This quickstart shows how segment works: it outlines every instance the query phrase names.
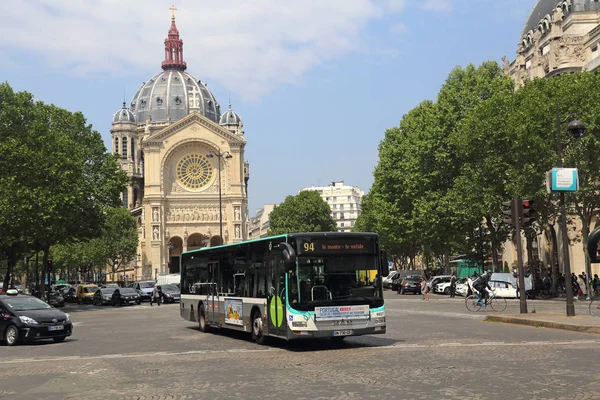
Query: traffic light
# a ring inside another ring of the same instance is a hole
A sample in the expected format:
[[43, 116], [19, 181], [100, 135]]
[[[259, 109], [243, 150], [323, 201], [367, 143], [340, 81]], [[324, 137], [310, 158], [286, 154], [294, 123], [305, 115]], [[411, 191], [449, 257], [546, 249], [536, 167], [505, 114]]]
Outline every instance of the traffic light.
[[523, 226], [528, 226], [532, 224], [536, 220], [535, 216], [537, 213], [535, 209], [533, 207], [534, 201], [530, 200], [522, 200], [522, 213], [521, 211], [522, 218], [521, 223], [522, 221]]
[[510, 224], [514, 223], [513, 222], [512, 217], [512, 201], [507, 201], [509, 202], [502, 202], [503, 209], [502, 212], [506, 217], [503, 220], [503, 222]]
[[49, 271], [52, 270], [53, 262], [52, 260], [48, 259], [47, 262], [47, 266]]

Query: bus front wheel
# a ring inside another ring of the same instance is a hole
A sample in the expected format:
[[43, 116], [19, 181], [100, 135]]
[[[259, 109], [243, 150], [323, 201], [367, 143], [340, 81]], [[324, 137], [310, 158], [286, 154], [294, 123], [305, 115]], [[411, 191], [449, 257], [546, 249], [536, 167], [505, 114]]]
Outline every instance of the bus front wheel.
[[261, 345], [265, 344], [266, 337], [263, 333], [263, 322], [261, 316], [259, 312], [255, 312], [252, 319], [252, 338], [257, 344]]
[[201, 332], [206, 332], [208, 331], [208, 327], [205, 314], [204, 307], [205, 306], [201, 305], [198, 312], [199, 314], [199, 327]]

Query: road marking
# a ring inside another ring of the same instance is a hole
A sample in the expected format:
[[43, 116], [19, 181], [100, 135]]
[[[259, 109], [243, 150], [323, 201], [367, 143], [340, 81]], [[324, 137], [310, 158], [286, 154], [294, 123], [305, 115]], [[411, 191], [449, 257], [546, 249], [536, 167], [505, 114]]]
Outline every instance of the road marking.
[[269, 352], [280, 351], [283, 349], [271, 348], [260, 349], [262, 350], [250, 349], [240, 349], [218, 350], [203, 350], [179, 352], [163, 352], [141, 353], [119, 354], [112, 354], [92, 356], [69, 356], [46, 358], [34, 358], [22, 359], [4, 360], [0, 361], [0, 365], [4, 364], [19, 363], [45, 362], [66, 361], [76, 360], [77, 361], [82, 361], [104, 359], [118, 359], [137, 358], [161, 356], [170, 357], [177, 356], [211, 354], [228, 353], [248, 353]]
[[[102, 359], [120, 359], [143, 358], [161, 356], [166, 357], [209, 354], [250, 353], [258, 353], [281, 352], [287, 350], [284, 348], [242, 349], [216, 350], [202, 350], [178, 352], [164, 352], [141, 353], [119, 354], [112, 354], [92, 356], [69, 356], [46, 358], [29, 358], [23, 359], [1, 360], [0, 365], [20, 363], [26, 364], [31, 363], [65, 361], [86, 361]], [[428, 349], [442, 348], [492, 347], [544, 346], [557, 346], [600, 345], [600, 340], [574, 340], [572, 341], [532, 341], [510, 342], [491, 342], [469, 343], [460, 343], [456, 342], [432, 344], [404, 343], [386, 346], [377, 346], [355, 347], [347, 350], [355, 351], [363, 349], [367, 351], [371, 351], [380, 349], [385, 350], [391, 349], [396, 350], [430, 348]]]

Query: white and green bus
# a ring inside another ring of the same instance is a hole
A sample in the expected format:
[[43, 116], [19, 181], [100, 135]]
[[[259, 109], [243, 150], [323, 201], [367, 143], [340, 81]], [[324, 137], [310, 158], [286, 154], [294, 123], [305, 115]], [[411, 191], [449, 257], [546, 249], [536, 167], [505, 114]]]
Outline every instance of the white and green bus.
[[226, 328], [250, 333], [257, 343], [262, 344], [271, 336], [288, 340], [308, 338], [329, 338], [340, 340], [348, 336], [386, 333], [385, 309], [381, 281], [388, 273], [388, 264], [384, 253], [380, 248], [378, 236], [373, 233], [345, 233], [329, 232], [289, 234], [184, 252], [181, 257], [181, 293], [180, 314], [185, 320], [198, 322], [201, 331], [205, 332], [212, 328]]

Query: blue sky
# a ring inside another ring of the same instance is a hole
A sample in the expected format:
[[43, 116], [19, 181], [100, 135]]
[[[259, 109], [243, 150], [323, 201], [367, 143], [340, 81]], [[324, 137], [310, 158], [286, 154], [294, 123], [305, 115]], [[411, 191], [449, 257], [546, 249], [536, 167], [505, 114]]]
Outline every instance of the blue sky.
[[[265, 203], [277, 203], [304, 187], [340, 180], [368, 191], [372, 183], [372, 173], [377, 161], [377, 147], [387, 128], [397, 125], [404, 114], [424, 99], [434, 99], [449, 72], [456, 66], [514, 57], [521, 29], [536, 0], [293, 0], [284, 2], [273, 0], [210, 2], [206, 0], [178, 0], [175, 5], [189, 73], [206, 82], [225, 110], [230, 93], [234, 109], [242, 117], [247, 140], [246, 157], [250, 163], [249, 200], [250, 215]], [[87, 1], [23, 0], [19, 2], [0, 2], [0, 10], [4, 17], [0, 29], [0, 80], [9, 82], [14, 89], [30, 91], [39, 99], [73, 111], [80, 110], [101, 134], [109, 149], [111, 116], [122, 104], [124, 93], [128, 103], [141, 83], [159, 71], [163, 55], [163, 41], [169, 28], [171, 0]]]

